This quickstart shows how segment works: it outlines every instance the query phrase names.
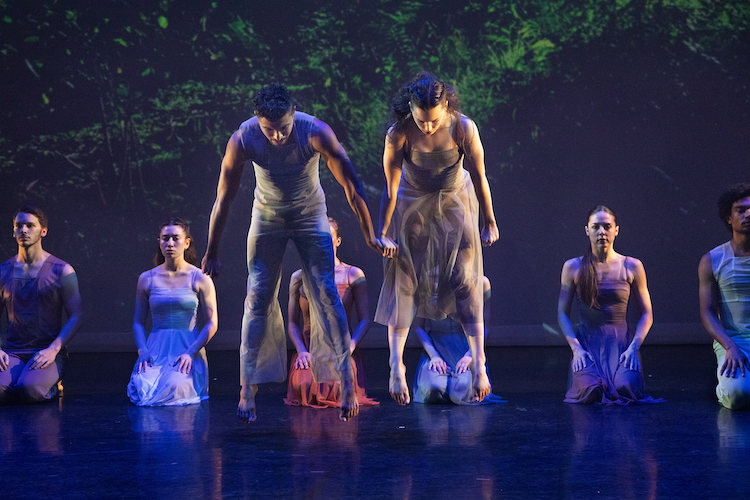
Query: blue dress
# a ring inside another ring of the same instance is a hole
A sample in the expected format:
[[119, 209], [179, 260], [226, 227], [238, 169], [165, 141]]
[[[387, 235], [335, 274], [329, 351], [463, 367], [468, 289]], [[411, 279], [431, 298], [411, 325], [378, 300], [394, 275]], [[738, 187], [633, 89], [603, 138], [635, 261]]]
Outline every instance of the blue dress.
[[127, 390], [131, 402], [139, 406], [183, 405], [199, 403], [208, 398], [208, 366], [205, 349], [201, 348], [194, 356], [192, 368], [189, 374], [180, 373], [174, 365], [176, 358], [187, 351], [199, 333], [196, 324], [197, 309], [199, 304], [198, 296], [194, 286], [196, 273], [201, 271], [194, 267], [184, 285], [178, 288], [169, 288], [164, 285], [160, 276], [150, 269], [148, 292], [153, 326], [146, 343], [147, 348], [152, 357], [153, 366], [137, 374], [137, 363], [134, 368]]

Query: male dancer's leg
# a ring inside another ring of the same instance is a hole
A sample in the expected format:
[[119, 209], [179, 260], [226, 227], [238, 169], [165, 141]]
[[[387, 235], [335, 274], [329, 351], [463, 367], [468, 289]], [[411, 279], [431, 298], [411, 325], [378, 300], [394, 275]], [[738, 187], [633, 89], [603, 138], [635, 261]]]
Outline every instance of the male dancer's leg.
[[255, 398], [258, 383], [284, 380], [287, 372], [287, 356], [285, 331], [281, 311], [278, 300], [282, 262], [288, 236], [285, 231], [264, 232], [254, 216], [249, 232], [247, 244], [248, 270], [247, 296], [245, 300], [242, 326], [240, 354], [240, 378], [241, 388], [237, 414], [240, 419], [246, 422], [254, 421], [256, 417]]
[[310, 307], [311, 323], [311, 352], [313, 359], [312, 367], [315, 379], [319, 382], [335, 381], [340, 378], [342, 390], [341, 419], [345, 421], [357, 415], [359, 410], [354, 387], [354, 376], [349, 349], [350, 343], [350, 335], [345, 311], [336, 288], [332, 241], [329, 233], [325, 232], [304, 233], [300, 232], [292, 237], [298, 250], [302, 266], [302, 277]]

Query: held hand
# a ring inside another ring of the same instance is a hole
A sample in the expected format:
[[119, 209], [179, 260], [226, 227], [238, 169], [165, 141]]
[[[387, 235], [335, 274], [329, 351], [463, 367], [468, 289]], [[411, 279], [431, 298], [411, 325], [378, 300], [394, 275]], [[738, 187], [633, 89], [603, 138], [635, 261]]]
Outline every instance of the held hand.
[[499, 231], [495, 223], [490, 224], [486, 224], [483, 228], [481, 232], [481, 236], [482, 246], [490, 246], [499, 239]]
[[638, 356], [638, 350], [631, 346], [619, 357], [619, 363], [629, 369], [633, 371], [640, 371], [640, 362]]
[[471, 361], [471, 356], [464, 356], [458, 361], [456, 365], [455, 372], [457, 374], [461, 374], [469, 370], [469, 368]]
[[594, 360], [593, 357], [586, 351], [582, 349], [573, 352], [573, 357], [572, 366], [573, 372], [577, 372], [581, 370], [587, 366], [587, 357], [593, 364]]
[[383, 252], [383, 249], [380, 244], [379, 239], [374, 237], [372, 238], [366, 238], [366, 242], [369, 248], [380, 254], [384, 253]]
[[145, 373], [148, 367], [153, 367], [153, 361], [150, 354], [146, 349], [141, 349], [143, 350], [139, 350], [139, 356], [136, 364], [137, 368], [137, 373]]
[[725, 359], [720, 371], [720, 375], [730, 378], [736, 378], [740, 375], [744, 377], [745, 375], [745, 371], [749, 369], [750, 365], [747, 358], [743, 352], [735, 345], [726, 349]]
[[185, 374], [189, 374], [192, 368], [193, 361], [193, 357], [188, 353], [184, 353], [177, 357], [173, 366], [177, 367], [177, 371]]
[[429, 370], [434, 371], [440, 374], [447, 374], [448, 369], [447, 365], [441, 357], [435, 356], [437, 357], [431, 358], [429, 366]]
[[2, 372], [8, 369], [10, 361], [9, 356], [6, 352], [1, 349], [0, 350], [0, 372]]
[[395, 258], [398, 252], [398, 247], [394, 241], [386, 236], [376, 239], [377, 244], [380, 249], [382, 256], [389, 258]]
[[311, 362], [311, 356], [309, 352], [304, 352], [302, 353], [298, 353], [297, 359], [295, 365], [295, 369], [309, 369]]
[[31, 361], [30, 370], [43, 369], [48, 367], [54, 364], [57, 355], [59, 351], [49, 347], [39, 351], [32, 357]]
[[215, 277], [219, 275], [221, 271], [222, 267], [220, 260], [216, 257], [209, 257], [207, 253], [203, 258], [201, 265], [203, 273], [211, 277]]

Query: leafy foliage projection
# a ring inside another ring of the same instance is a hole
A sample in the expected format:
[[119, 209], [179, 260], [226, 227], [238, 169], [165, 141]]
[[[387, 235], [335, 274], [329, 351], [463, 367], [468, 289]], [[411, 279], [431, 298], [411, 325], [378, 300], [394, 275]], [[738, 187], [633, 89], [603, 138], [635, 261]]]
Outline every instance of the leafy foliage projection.
[[456, 3], [446, 0], [313, 1], [304, 3], [281, 0], [262, 6], [227, 1], [201, 2], [116, 0], [73, 4], [59, 0], [16, 2], [1, 0], [3, 35], [1, 53], [3, 92], [0, 174], [3, 179], [3, 208], [8, 211], [21, 202], [42, 200], [45, 206], [65, 207], [72, 213], [124, 220], [139, 216], [148, 221], [167, 212], [202, 213], [211, 199], [226, 139], [251, 110], [251, 96], [261, 86], [275, 80], [288, 84], [304, 109], [332, 124], [364, 179], [378, 189], [381, 179], [380, 160], [389, 102], [399, 85], [423, 68], [455, 83], [467, 112], [482, 126], [502, 109], [512, 107], [522, 87], [558, 69], [555, 53], [624, 33], [661, 37], [674, 47], [682, 44], [710, 59], [727, 46], [747, 37], [750, 7], [746, 1], [656, 0], [579, 1], [545, 0], [517, 1], [493, 0]]

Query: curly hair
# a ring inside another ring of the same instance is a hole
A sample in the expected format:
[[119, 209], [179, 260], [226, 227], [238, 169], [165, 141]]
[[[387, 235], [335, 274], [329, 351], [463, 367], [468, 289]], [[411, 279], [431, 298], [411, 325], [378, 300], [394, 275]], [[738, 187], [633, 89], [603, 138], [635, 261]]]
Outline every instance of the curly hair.
[[418, 75], [399, 90], [391, 105], [391, 128], [398, 133], [402, 133], [411, 118], [411, 111], [410, 104], [424, 110], [428, 110], [433, 108], [447, 100], [448, 106], [448, 112], [455, 116], [460, 115], [460, 102], [454, 88], [450, 84], [440, 81], [423, 70]]
[[[179, 217], [176, 217], [168, 219], [159, 226], [159, 234], [164, 227], [173, 226], [178, 226], [182, 228], [184, 232], [185, 240], [190, 240], [191, 244], [185, 251], [184, 256], [185, 261], [192, 265], [197, 266], [198, 261], [197, 257], [197, 253], [192, 243], [192, 237], [190, 233], [190, 227], [188, 223]], [[165, 262], [165, 258], [161, 251], [160, 245], [154, 256], [153, 262], [155, 266], [158, 266]]]
[[292, 109], [292, 104], [290, 96], [286, 87], [278, 83], [274, 83], [259, 90], [254, 97], [255, 110], [257, 115], [273, 122], [278, 121]]
[[726, 226], [730, 233], [732, 232], [732, 227], [728, 220], [731, 214], [732, 208], [737, 201], [750, 196], [750, 183], [740, 183], [725, 189], [721, 194], [718, 200], [718, 215], [720, 219]]

